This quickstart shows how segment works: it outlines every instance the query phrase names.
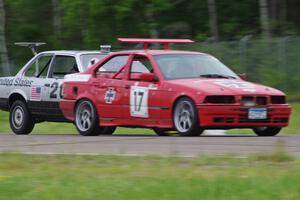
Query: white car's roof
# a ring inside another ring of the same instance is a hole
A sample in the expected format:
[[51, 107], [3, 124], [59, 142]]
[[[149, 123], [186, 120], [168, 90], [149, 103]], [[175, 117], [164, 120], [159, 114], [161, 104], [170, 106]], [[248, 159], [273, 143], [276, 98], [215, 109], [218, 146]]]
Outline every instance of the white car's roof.
[[83, 66], [81, 61], [80, 60], [80, 56], [83, 55], [94, 54], [106, 56], [111, 52], [101, 52], [100, 50], [98, 51], [76, 50], [53, 50], [51, 51], [44, 51], [40, 52], [28, 61], [17, 74], [16, 76], [22, 76], [22, 73], [23, 75], [25, 69], [38, 57], [47, 54], [57, 55], [68, 56], [74, 56], [76, 60], [79, 71], [84, 71], [86, 68], [86, 66]]
[[95, 51], [79, 50], [54, 50], [52, 51], [45, 51], [38, 53], [41, 54], [47, 53], [52, 54], [62, 54], [75, 55], [73, 56], [80, 54], [108, 54], [100, 51]]

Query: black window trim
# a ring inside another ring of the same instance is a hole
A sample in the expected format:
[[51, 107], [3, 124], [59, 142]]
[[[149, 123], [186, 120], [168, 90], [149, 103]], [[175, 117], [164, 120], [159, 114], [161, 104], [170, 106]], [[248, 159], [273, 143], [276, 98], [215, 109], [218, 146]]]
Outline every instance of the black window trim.
[[48, 78], [50, 67], [51, 69], [52, 65], [55, 55], [54, 53], [42, 53], [40, 54], [33, 59], [32, 61], [27, 64], [22, 73], [22, 77], [34, 78], [38, 78], [40, 77], [31, 76], [33, 77], [27, 76], [26, 77], [26, 73], [32, 66], [35, 62], [37, 60], [43, 56], [51, 56], [51, 60], [49, 65], [47, 74], [45, 78]]
[[50, 64], [50, 69], [49, 67], [47, 78], [56, 79], [64, 79], [62, 78], [53, 78], [53, 70], [56, 59], [56, 57], [73, 57], [78, 68], [78, 64], [75, 56], [73, 55], [59, 55], [55, 54], [53, 57], [53, 58]]

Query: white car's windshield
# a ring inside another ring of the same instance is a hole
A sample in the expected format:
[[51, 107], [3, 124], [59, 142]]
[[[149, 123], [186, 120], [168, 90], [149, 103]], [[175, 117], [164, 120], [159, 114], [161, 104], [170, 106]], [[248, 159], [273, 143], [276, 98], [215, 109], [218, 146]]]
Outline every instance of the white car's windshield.
[[100, 54], [95, 53], [93, 54], [83, 54], [80, 56], [80, 60], [82, 65], [85, 71], [87, 69], [94, 64], [100, 60], [105, 56], [107, 55], [103, 54], [99, 53]]
[[218, 60], [212, 56], [208, 55], [200, 54], [168, 54], [164, 55], [155, 55], [155, 59], [165, 79], [175, 79], [198, 78], [231, 78], [235, 79], [239, 77], [232, 71]]

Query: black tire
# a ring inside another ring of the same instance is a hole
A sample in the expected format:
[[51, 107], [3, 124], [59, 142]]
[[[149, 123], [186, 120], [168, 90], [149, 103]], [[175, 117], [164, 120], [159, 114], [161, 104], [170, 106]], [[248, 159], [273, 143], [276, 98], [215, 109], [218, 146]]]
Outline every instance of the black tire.
[[160, 128], [156, 127], [152, 129], [154, 130], [153, 131], [159, 136], [170, 136], [176, 134], [173, 129], [164, 128]]
[[102, 129], [99, 125], [99, 118], [96, 110], [95, 107], [91, 101], [87, 100], [82, 100], [78, 102], [78, 103], [75, 110], [75, 125], [80, 135], [85, 136], [96, 136], [100, 134], [101, 134]]
[[255, 135], [262, 136], [274, 136], [276, 135], [281, 131], [282, 127], [255, 127], [257, 128], [253, 128], [253, 131], [257, 134]]
[[184, 97], [177, 101], [174, 107], [173, 114], [173, 124], [178, 133], [182, 136], [199, 136], [203, 131], [203, 129], [199, 126], [198, 113], [195, 104], [190, 98]]
[[9, 118], [10, 126], [13, 132], [18, 135], [27, 135], [31, 133], [34, 127], [35, 123], [34, 124], [35, 121], [30, 112], [25, 102], [21, 100], [16, 100], [12, 105], [10, 108], [10, 113]]
[[116, 129], [116, 126], [105, 126], [107, 127], [103, 127], [100, 134], [103, 135], [112, 135]]

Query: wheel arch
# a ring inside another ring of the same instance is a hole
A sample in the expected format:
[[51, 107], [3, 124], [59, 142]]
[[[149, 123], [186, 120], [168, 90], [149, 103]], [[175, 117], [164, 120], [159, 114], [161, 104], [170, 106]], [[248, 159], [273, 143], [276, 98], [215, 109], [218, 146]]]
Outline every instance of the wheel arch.
[[26, 102], [26, 98], [21, 93], [15, 92], [17, 93], [13, 93], [9, 96], [8, 103], [9, 108], [11, 108], [12, 105], [15, 101], [20, 100], [22, 100], [25, 104]]
[[190, 96], [186, 94], [178, 96], [174, 99], [172, 106], [172, 116], [174, 112], [174, 109], [178, 101], [183, 98], [188, 98], [193, 101], [193, 102], [196, 106], [196, 102], [193, 97]]
[[74, 113], [74, 118], [75, 120], [76, 110], [78, 103], [84, 100], [90, 101], [92, 103], [96, 110], [98, 117], [99, 115], [99, 113], [97, 107], [95, 103], [91, 98], [85, 97], [81, 97], [77, 99], [74, 105], [73, 111]]

